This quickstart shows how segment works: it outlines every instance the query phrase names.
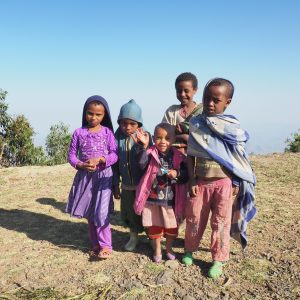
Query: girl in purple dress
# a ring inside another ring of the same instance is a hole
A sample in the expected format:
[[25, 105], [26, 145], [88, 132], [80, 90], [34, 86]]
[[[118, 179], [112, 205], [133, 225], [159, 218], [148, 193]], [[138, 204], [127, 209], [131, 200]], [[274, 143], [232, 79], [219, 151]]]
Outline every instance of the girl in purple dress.
[[72, 216], [80, 218], [85, 217], [88, 221], [90, 238], [92, 246], [91, 254], [102, 259], [108, 258], [112, 251], [112, 239], [110, 225], [110, 215], [113, 211], [112, 184], [112, 165], [118, 160], [117, 149], [108, 105], [105, 99], [100, 96], [91, 96], [86, 101], [83, 109], [82, 126], [74, 131], [70, 145], [68, 160], [71, 165], [78, 170], [75, 176], [70, 192], [66, 210]]

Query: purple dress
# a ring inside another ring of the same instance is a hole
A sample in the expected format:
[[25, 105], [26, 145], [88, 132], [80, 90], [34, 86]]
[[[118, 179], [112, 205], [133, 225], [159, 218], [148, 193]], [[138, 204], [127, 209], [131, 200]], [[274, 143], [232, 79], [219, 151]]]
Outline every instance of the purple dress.
[[110, 220], [110, 214], [113, 210], [112, 185], [112, 170], [111, 166], [118, 160], [117, 151], [117, 147], [113, 133], [109, 128], [102, 126], [99, 132], [91, 132], [85, 127], [76, 129], [72, 136], [69, 152], [69, 162], [75, 169], [78, 162], [86, 162], [88, 159], [103, 156], [106, 160], [106, 165], [99, 165], [95, 172], [91, 172], [79, 169], [76, 174], [70, 192], [66, 210], [72, 216], [82, 218], [86, 218], [96, 226], [99, 227], [109, 224]]

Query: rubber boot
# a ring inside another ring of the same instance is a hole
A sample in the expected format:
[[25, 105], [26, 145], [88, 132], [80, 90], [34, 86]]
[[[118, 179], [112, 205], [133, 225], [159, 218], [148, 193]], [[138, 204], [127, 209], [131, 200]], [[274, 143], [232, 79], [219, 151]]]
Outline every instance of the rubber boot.
[[130, 232], [130, 238], [129, 240], [124, 247], [125, 250], [128, 251], [133, 251], [136, 247], [138, 243], [138, 233], [134, 232]]

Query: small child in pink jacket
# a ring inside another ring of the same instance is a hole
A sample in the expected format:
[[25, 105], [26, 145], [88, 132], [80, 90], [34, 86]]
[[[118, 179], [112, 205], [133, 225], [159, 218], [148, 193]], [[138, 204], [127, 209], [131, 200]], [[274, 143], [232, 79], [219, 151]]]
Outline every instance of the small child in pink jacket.
[[137, 143], [141, 145], [138, 157], [140, 167], [146, 170], [137, 187], [134, 207], [135, 213], [142, 216], [142, 224], [147, 230], [149, 238], [153, 240], [153, 246], [154, 250], [153, 261], [158, 263], [162, 261], [161, 239], [164, 235], [166, 239], [166, 255], [167, 259], [172, 260], [176, 258], [172, 250], [172, 245], [174, 240], [178, 234], [178, 225], [183, 221], [184, 217], [185, 204], [187, 191], [184, 183], [188, 181], [187, 169], [185, 161], [185, 156], [172, 145], [176, 138], [175, 127], [166, 123], [160, 123], [155, 127], [153, 140], [154, 146], [146, 150], [149, 138], [142, 129], [138, 130], [137, 134], [134, 138]]

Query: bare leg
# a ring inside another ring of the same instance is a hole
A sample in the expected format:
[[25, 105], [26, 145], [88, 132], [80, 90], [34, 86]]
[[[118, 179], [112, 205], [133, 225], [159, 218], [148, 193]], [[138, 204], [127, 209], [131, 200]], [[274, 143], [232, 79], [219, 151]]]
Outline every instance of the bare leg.
[[176, 237], [174, 236], [166, 235], [166, 251], [167, 253], [171, 253], [173, 252], [172, 248], [173, 242]]
[[161, 256], [161, 238], [157, 238], [153, 239], [154, 252], [154, 256]]

